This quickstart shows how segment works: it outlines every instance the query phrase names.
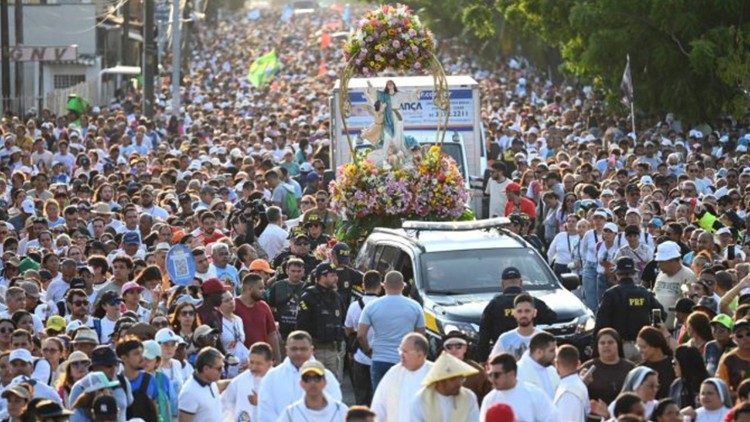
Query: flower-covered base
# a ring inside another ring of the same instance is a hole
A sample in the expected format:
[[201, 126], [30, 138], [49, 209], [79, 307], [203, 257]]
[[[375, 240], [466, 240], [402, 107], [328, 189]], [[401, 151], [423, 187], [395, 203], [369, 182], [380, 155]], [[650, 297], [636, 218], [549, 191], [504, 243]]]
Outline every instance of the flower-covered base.
[[376, 166], [370, 161], [364, 160], [339, 167], [336, 180], [331, 183], [332, 205], [335, 211], [340, 212], [344, 217], [337, 227], [336, 238], [341, 241], [356, 245], [365, 238], [376, 227], [399, 228], [403, 220], [451, 221], [473, 219], [473, 213], [467, 207], [469, 194], [458, 168], [451, 157], [442, 153], [439, 146], [432, 146], [416, 165], [393, 170]]

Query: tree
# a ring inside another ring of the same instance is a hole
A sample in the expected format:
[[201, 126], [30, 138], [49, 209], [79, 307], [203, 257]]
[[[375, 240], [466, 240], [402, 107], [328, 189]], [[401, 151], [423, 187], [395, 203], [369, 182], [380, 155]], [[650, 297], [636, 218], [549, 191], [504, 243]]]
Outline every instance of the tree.
[[608, 91], [612, 100], [616, 100], [626, 54], [630, 54], [637, 107], [647, 112], [660, 114], [672, 110], [688, 121], [707, 121], [728, 112], [739, 117], [747, 113], [749, 102], [747, 93], [750, 88], [750, 4], [745, 0], [702, 1], [694, 0], [455, 0], [463, 6], [462, 20], [477, 37], [493, 37], [494, 17], [499, 11], [507, 24], [539, 39], [559, 50], [564, 60], [564, 69], [579, 77], [595, 82]]

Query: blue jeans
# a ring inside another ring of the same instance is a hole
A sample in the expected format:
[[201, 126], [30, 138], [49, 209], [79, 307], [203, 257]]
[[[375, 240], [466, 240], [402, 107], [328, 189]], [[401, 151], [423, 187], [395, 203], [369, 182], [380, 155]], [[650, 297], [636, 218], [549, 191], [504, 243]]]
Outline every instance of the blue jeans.
[[383, 377], [390, 368], [396, 364], [396, 363], [377, 361], [373, 361], [370, 368], [371, 376], [372, 388], [373, 394]]
[[607, 280], [606, 276], [603, 274], [597, 274], [597, 307], [601, 301], [603, 296], [607, 289], [611, 287]]
[[598, 303], [597, 296], [598, 298], [597, 285], [597, 275], [596, 268], [597, 264], [593, 262], [585, 262], [582, 272], [582, 286], [584, 293], [585, 305], [595, 313], [597, 312], [598, 307]]

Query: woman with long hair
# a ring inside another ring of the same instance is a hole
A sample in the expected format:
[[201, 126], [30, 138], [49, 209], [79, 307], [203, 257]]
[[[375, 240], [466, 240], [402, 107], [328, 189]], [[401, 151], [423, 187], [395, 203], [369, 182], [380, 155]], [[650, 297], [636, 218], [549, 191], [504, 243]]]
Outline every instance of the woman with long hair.
[[65, 358], [65, 346], [62, 340], [56, 337], [49, 337], [42, 340], [41, 350], [43, 359], [47, 361], [50, 366], [50, 371], [51, 375], [48, 383], [49, 386], [56, 385], [61, 375], [59, 370], [61, 362], [63, 362]]
[[141, 292], [141, 297], [143, 301], [153, 305], [154, 301], [161, 301], [161, 296], [153, 297], [157, 293], [161, 294], [156, 290], [160, 288], [163, 278], [163, 274], [157, 265], [149, 265], [140, 272], [134, 281], [145, 289], [145, 290]]
[[690, 338], [686, 344], [689, 346], [695, 347], [702, 355], [705, 349], [706, 344], [713, 339], [712, 332], [711, 334], [710, 319], [705, 313], [698, 311], [690, 313], [686, 322], [687, 328], [687, 333]]
[[662, 332], [656, 328], [649, 326], [641, 328], [636, 340], [636, 347], [638, 348], [643, 360], [641, 366], [652, 369], [658, 373], [659, 379], [658, 378], [659, 389], [656, 397], [661, 398], [668, 397], [669, 393], [669, 389], [676, 377], [671, 359], [672, 351], [669, 346], [667, 340]]
[[64, 372], [60, 377], [56, 385], [58, 393], [63, 401], [65, 407], [68, 408], [73, 404], [69, 402], [69, 396], [73, 385], [89, 373], [91, 361], [85, 353], [80, 351], [73, 351], [64, 364]]
[[708, 374], [700, 352], [694, 347], [683, 345], [678, 347], [675, 351], [673, 362], [675, 373], [677, 377], [670, 387], [670, 398], [681, 408], [692, 406], [698, 405], [698, 394], [700, 390], [701, 383], [708, 378]]
[[623, 344], [619, 335], [613, 328], [603, 328], [596, 334], [596, 347], [593, 358], [582, 365], [581, 372], [585, 374], [594, 368], [590, 374], [583, 379], [587, 385], [590, 400], [601, 400], [606, 403], [611, 402], [618, 396], [628, 372], [635, 367], [633, 363], [623, 357]]
[[189, 302], [182, 302], [176, 306], [174, 313], [171, 316], [171, 327], [175, 333], [182, 337], [186, 343], [191, 344], [194, 330], [200, 325], [199, 321], [199, 317], [196, 311], [196, 306]]

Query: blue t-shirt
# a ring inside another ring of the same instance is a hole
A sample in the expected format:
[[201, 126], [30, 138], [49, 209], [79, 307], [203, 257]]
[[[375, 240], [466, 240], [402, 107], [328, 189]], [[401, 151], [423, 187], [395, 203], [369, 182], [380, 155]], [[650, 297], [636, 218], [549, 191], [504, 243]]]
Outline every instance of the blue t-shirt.
[[[146, 394], [153, 400], [156, 400], [157, 396], [157, 388], [154, 375], [151, 374], [149, 384], [146, 390]], [[141, 371], [135, 379], [129, 380], [131, 385], [131, 391], [135, 392], [139, 390], [145, 374], [146, 373]]]
[[233, 265], [228, 264], [223, 268], [219, 268], [218, 266], [214, 266], [216, 271], [216, 277], [223, 282], [225, 282], [228, 278], [235, 287], [235, 293], [239, 294], [240, 287], [240, 283], [238, 271]]
[[373, 351], [372, 360], [379, 362], [398, 363], [400, 359], [398, 348], [403, 337], [418, 328], [425, 328], [425, 323], [422, 308], [416, 301], [401, 295], [387, 295], [371, 301], [366, 304], [360, 317], [359, 323], [365, 324], [373, 328], [374, 337], [371, 346]]

